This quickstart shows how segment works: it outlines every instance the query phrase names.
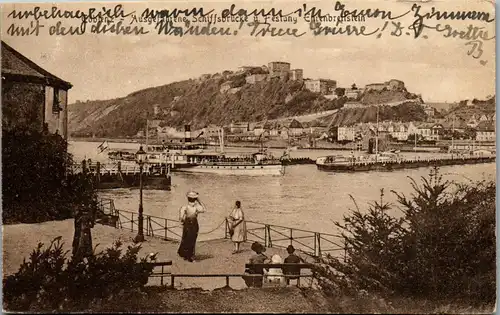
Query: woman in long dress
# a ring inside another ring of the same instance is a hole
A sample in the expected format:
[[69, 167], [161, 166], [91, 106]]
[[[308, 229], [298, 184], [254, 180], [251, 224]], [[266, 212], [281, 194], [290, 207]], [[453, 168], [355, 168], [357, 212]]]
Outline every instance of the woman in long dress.
[[195, 257], [195, 252], [196, 242], [199, 230], [199, 226], [197, 218], [198, 214], [206, 212], [206, 208], [199, 199], [199, 194], [191, 190], [187, 195], [188, 200], [188, 204], [181, 207], [180, 210], [180, 220], [183, 226], [183, 230], [181, 242], [178, 251], [179, 256], [186, 260], [193, 262]]
[[230, 225], [230, 230], [231, 238], [234, 244], [235, 248], [233, 254], [240, 252], [240, 244], [246, 241], [247, 235], [246, 224], [243, 212], [241, 208], [241, 202], [236, 200], [235, 206], [228, 218]]

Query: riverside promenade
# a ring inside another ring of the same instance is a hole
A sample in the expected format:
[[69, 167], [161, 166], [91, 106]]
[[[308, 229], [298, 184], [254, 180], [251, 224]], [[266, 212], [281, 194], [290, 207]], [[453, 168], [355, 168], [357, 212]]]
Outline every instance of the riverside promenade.
[[[146, 240], [143, 244], [138, 257], [143, 257], [151, 253], [157, 253], [157, 262], [172, 260], [172, 266], [164, 270], [176, 274], [244, 274], [245, 264], [253, 254], [250, 248], [251, 243], [243, 243], [242, 252], [238, 254], [232, 254], [233, 248], [233, 243], [227, 239], [202, 240], [197, 243], [196, 252], [197, 261], [192, 263], [185, 261], [177, 255], [178, 241], [174, 240], [167, 241], [156, 237], [146, 236]], [[30, 254], [40, 241], [47, 247], [54, 238], [61, 236], [64, 243], [64, 247], [70, 255], [74, 230], [73, 219], [60, 221], [52, 221], [35, 224], [22, 224], [4, 225], [3, 230], [3, 264], [4, 276], [11, 275], [18, 271], [23, 259], [28, 260]], [[124, 253], [128, 245], [134, 244], [132, 240], [137, 233], [104, 225], [96, 224], [92, 231], [93, 246], [97, 246], [97, 253], [111, 246], [119, 238], [123, 243], [122, 248]], [[209, 290], [223, 287], [227, 284], [225, 277], [215, 278], [189, 277], [190, 278], [176, 277], [175, 282], [175, 289], [198, 288]], [[246, 287], [241, 277], [232, 277], [230, 281], [230, 287], [234, 289], [242, 289]], [[283, 258], [287, 256], [284, 248], [267, 248], [266, 255], [270, 257], [274, 254], [278, 254]], [[298, 254], [309, 262], [314, 262], [313, 258], [297, 250]], [[150, 278], [149, 285], [160, 285], [160, 278]], [[311, 280], [305, 277], [301, 282], [303, 286], [309, 284]], [[166, 276], [163, 284], [170, 285], [170, 277]]]

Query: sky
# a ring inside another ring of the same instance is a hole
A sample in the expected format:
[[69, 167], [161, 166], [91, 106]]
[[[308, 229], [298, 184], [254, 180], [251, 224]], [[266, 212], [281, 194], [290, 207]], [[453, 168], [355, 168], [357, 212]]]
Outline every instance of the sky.
[[[290, 37], [250, 36], [250, 27], [243, 28], [237, 36], [191, 36], [175, 37], [156, 34], [152, 26], [144, 25], [152, 33], [144, 35], [86, 34], [79, 36], [49, 36], [48, 27], [59, 20], [39, 20], [45, 27], [38, 36], [11, 36], [7, 32], [10, 26], [27, 26], [32, 20], [8, 18], [8, 14], [13, 10], [33, 10], [33, 4], [3, 4], [2, 9], [2, 40], [51, 73], [74, 84], [69, 93], [69, 101], [101, 100], [121, 97], [138, 90], [196, 77], [206, 73], [216, 73], [246, 65], [264, 65], [271, 61], [286, 61], [291, 63], [292, 68], [302, 68], [306, 78], [321, 78], [337, 80], [339, 87], [349, 87], [353, 82], [359, 86], [396, 79], [404, 81], [409, 92], [421, 94], [426, 102], [451, 102], [464, 99], [484, 98], [495, 93], [495, 39], [482, 42], [483, 54], [478, 60], [467, 54], [473, 45], [466, 46], [468, 39], [446, 38], [434, 30], [424, 30], [427, 38], [407, 36], [395, 37], [386, 31], [380, 36], [348, 36], [344, 35], [312, 36], [308, 23], [299, 18], [297, 24], [277, 23], [272, 26], [284, 28], [297, 28], [308, 33], [298, 38]], [[333, 10], [335, 2], [287, 1], [235, 1], [176, 2], [124, 3], [125, 12], [135, 11], [141, 13], [145, 8], [165, 9], [202, 7], [206, 10], [213, 9], [218, 13], [234, 3], [240, 8], [280, 8], [286, 11], [292, 11], [306, 3], [310, 7], [315, 6], [338, 16]], [[391, 10], [395, 16], [411, 9], [411, 2], [384, 0], [342, 1], [349, 10], [373, 9]], [[432, 2], [441, 11], [474, 10], [488, 12], [494, 18], [494, 6], [489, 2], [455, 1]], [[478, 21], [445, 21], [427, 20], [427, 25], [448, 24], [458, 30], [466, 30], [468, 25], [480, 27], [492, 38], [495, 34], [495, 24]], [[385, 21], [380, 18], [369, 18], [362, 22], [343, 23], [338, 27], [355, 26], [365, 26], [367, 31], [382, 27]], [[91, 7], [101, 8], [104, 4], [72, 4], [57, 4], [61, 10], [87, 9]], [[415, 19], [414, 12], [398, 20], [408, 27]], [[78, 25], [80, 21], [62, 20], [64, 26]], [[431, 11], [430, 5], [423, 4], [420, 12]], [[51, 9], [50, 4], [37, 4], [43, 9]], [[225, 25], [237, 30], [237, 24]], [[336, 25], [324, 22], [325, 27]], [[111, 9], [115, 5], [105, 4]], [[483, 66], [479, 60], [486, 62]]]

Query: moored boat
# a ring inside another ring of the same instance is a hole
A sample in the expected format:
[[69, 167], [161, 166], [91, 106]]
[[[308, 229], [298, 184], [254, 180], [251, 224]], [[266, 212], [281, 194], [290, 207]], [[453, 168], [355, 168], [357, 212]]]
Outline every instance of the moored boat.
[[228, 157], [223, 154], [219, 153], [208, 154], [172, 155], [170, 160], [171, 166], [171, 170], [174, 172], [201, 173], [208, 173], [224, 175], [243, 175], [254, 176], [269, 175], [282, 176], [285, 172], [285, 165], [280, 160], [261, 152], [257, 152], [250, 156]]
[[459, 165], [487, 163], [495, 163], [495, 155], [487, 156], [469, 156], [442, 158], [405, 159], [397, 158], [392, 158], [389, 156], [381, 156], [379, 155], [375, 157], [362, 158], [331, 156], [321, 157], [316, 160], [318, 170], [341, 172], [374, 171], [390, 171], [400, 169], [407, 169], [425, 167]]

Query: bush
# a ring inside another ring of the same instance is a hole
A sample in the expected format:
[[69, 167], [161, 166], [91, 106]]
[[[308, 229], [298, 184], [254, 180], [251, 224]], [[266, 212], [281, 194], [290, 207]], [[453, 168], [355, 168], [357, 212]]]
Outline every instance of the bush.
[[395, 192], [403, 215], [398, 219], [387, 212], [393, 206], [383, 201], [383, 191], [380, 201], [372, 204], [366, 213], [357, 209], [343, 219], [343, 223], [335, 223], [341, 230], [347, 247], [345, 260], [329, 256], [323, 261], [323, 265], [316, 270], [316, 275], [324, 292], [330, 295], [340, 292], [357, 295], [361, 292], [375, 293], [387, 297], [395, 296], [418, 297], [426, 299], [465, 299], [480, 303], [494, 303], [496, 283], [495, 276], [496, 269], [495, 260], [496, 247], [495, 240], [495, 183], [482, 182], [465, 185], [456, 185], [453, 190], [449, 181], [443, 181], [436, 168], [428, 178], [423, 178], [421, 187], [412, 179], [414, 193], [410, 198]]
[[20, 222], [29, 223], [58, 219], [66, 219], [72, 217], [73, 209], [82, 205], [86, 207], [95, 208], [97, 203], [97, 195], [92, 180], [85, 176], [68, 176], [67, 170], [73, 163], [72, 155], [67, 152], [67, 143], [61, 136], [27, 129], [3, 130], [2, 163], [2, 193], [3, 197], [2, 208], [2, 215], [4, 223]]
[[63, 252], [63, 244], [58, 236], [46, 249], [41, 242], [37, 248], [33, 250], [28, 261], [24, 261], [17, 273], [8, 277], [4, 281], [4, 308], [10, 311], [56, 311], [82, 308], [86, 309], [92, 303], [121, 294], [136, 292], [144, 287], [153, 268], [143, 257], [138, 264], [138, 253], [141, 246], [129, 246], [123, 256], [121, 248], [122, 244], [118, 241], [111, 247], [100, 253], [94, 254], [85, 260], [66, 259], [67, 252]]

